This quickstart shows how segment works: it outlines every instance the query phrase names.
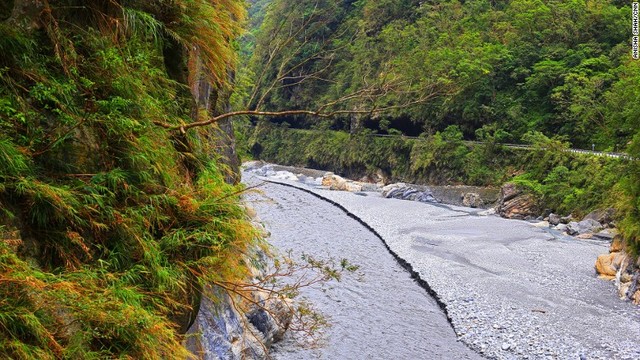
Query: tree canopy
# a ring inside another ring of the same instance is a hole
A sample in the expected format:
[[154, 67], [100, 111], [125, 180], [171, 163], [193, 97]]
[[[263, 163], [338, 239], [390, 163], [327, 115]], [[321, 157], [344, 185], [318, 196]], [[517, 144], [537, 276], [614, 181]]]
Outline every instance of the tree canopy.
[[[630, 56], [630, 5], [626, 2], [606, 0], [586, 1], [529, 0], [501, 1], [478, 0], [466, 1], [363, 0], [331, 2], [274, 0], [267, 9], [265, 20], [257, 32], [256, 49], [249, 67], [256, 90], [263, 95], [263, 103], [249, 102], [250, 106], [263, 106], [267, 109], [285, 108], [314, 108], [360, 89], [375, 86], [394, 90], [340, 104], [345, 108], [358, 108], [368, 103], [370, 107], [407, 104], [407, 97], [422, 100], [384, 115], [360, 118], [355, 127], [365, 126], [385, 132], [389, 125], [414, 135], [424, 132], [433, 133], [453, 124], [460, 126], [467, 138], [473, 138], [475, 131], [484, 126], [496, 126], [510, 135], [505, 140], [516, 142], [528, 131], [539, 131], [549, 136], [564, 136], [576, 147], [595, 147], [604, 150], [622, 150], [634, 135], [625, 117], [620, 117], [620, 97], [614, 94], [630, 81], [624, 78], [637, 66]], [[333, 121], [334, 129], [354, 126], [352, 118]], [[293, 126], [309, 126], [301, 118]], [[639, 86], [634, 85], [626, 91], [633, 93]]]

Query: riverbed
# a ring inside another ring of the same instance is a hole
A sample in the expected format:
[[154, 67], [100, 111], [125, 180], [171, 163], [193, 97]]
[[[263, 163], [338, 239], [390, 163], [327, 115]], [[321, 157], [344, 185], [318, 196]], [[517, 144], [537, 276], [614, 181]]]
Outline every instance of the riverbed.
[[[330, 204], [304, 192], [274, 184], [266, 184], [260, 187], [264, 195], [252, 196], [251, 203], [271, 234], [268, 241], [283, 254], [292, 249], [292, 258], [299, 259], [303, 253], [310, 254], [319, 259], [347, 260], [358, 267], [353, 273], [345, 273], [340, 281], [302, 289], [302, 296], [310, 300], [327, 319], [330, 325], [320, 336], [319, 343], [311, 347], [301, 345], [305, 341], [294, 334], [289, 334], [285, 341], [275, 346], [271, 354], [274, 359], [415, 359], [428, 355], [430, 359], [479, 359], [478, 355], [460, 342], [435, 300], [413, 281], [408, 273], [397, 263], [378, 238], [361, 224]], [[248, 184], [255, 184], [255, 180], [244, 176]]]
[[[291, 249], [299, 253], [344, 257], [361, 266], [362, 277], [347, 278], [327, 289], [306, 289], [304, 295], [329, 317], [332, 325], [327, 331], [324, 346], [306, 350], [290, 340], [276, 347], [273, 356], [278, 359], [324, 358], [329, 359], [355, 359], [476, 358], [481, 356], [502, 359], [640, 359], [640, 313], [636, 307], [617, 299], [611, 284], [596, 278], [593, 267], [597, 255], [607, 252], [607, 243], [587, 242], [551, 233], [526, 222], [481, 215], [480, 210], [382, 198], [374, 193], [353, 193], [323, 190], [316, 183], [277, 176], [261, 187], [268, 201], [254, 201], [257, 212], [272, 233], [271, 242], [281, 250]], [[389, 253], [394, 253], [418, 274], [444, 308], [444, 312], [422, 286], [411, 279], [409, 274]], [[245, 172], [245, 182], [253, 184], [261, 179]]]

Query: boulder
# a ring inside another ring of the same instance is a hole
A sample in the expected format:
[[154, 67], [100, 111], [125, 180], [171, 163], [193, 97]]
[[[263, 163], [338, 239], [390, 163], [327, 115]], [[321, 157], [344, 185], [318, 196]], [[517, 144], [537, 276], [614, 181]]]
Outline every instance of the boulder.
[[357, 183], [349, 181], [347, 181], [344, 186], [344, 190], [351, 192], [360, 192], [363, 190], [363, 186]]
[[591, 234], [599, 232], [603, 228], [601, 224], [596, 221], [591, 219], [587, 219], [579, 222], [569, 222], [567, 229], [567, 233], [574, 236], [579, 235], [590, 233]]
[[573, 217], [570, 213], [570, 215], [563, 217], [561, 217], [560, 222], [560, 223], [565, 224], [569, 224], [573, 219]]
[[262, 341], [268, 348], [274, 343], [282, 340], [284, 335], [290, 324], [293, 317], [293, 309], [291, 300], [280, 297], [274, 298], [268, 291], [260, 291], [253, 294], [254, 300], [254, 304], [251, 309], [247, 312], [246, 316], [249, 321], [262, 335]]
[[[194, 322], [187, 333], [185, 345], [187, 349], [199, 359], [226, 359], [230, 360], [251, 359], [265, 359], [268, 355], [268, 350], [257, 330], [251, 329], [245, 315], [238, 310], [233, 299], [222, 290], [210, 287], [208, 296], [203, 296], [197, 316]], [[214, 302], [208, 298], [214, 298], [218, 300]]]
[[400, 188], [404, 188], [408, 186], [404, 183], [393, 183], [395, 184], [390, 184], [383, 187], [382, 190], [382, 196], [386, 198], [390, 197], [387, 195], [392, 191]]
[[559, 225], [561, 221], [561, 217], [559, 215], [552, 213], [550, 214], [549, 215], [549, 220], [548, 220], [551, 225], [555, 226]]
[[462, 199], [463, 206], [474, 208], [476, 208], [480, 207], [485, 204], [484, 203], [484, 202], [480, 195], [476, 193], [465, 193], [463, 196], [463, 201]]
[[429, 190], [423, 190], [412, 187], [404, 183], [395, 183], [397, 184], [386, 185], [382, 190], [382, 196], [386, 198], [393, 198], [397, 199], [414, 201], [425, 202], [439, 202], [433, 195]]
[[555, 229], [563, 233], [565, 233], [567, 230], [567, 225], [565, 224], [557, 224], [559, 225], [555, 226]]
[[592, 212], [585, 216], [582, 220], [593, 220], [601, 224], [607, 224], [611, 223], [614, 219], [615, 213], [615, 209], [611, 208], [606, 209], [599, 209]]
[[330, 172], [331, 173], [326, 173], [322, 178], [322, 186], [326, 186], [332, 190], [336, 190], [336, 188], [344, 187], [347, 181], [342, 177]]
[[515, 184], [507, 183], [501, 189], [501, 196], [497, 208], [497, 213], [504, 218], [517, 219], [536, 218], [540, 210], [538, 199], [532, 194], [526, 192], [516, 186]]
[[623, 253], [617, 252], [616, 253], [612, 253], [600, 255], [597, 259], [595, 266], [596, 272], [602, 277], [608, 279], [614, 279], [618, 271], [628, 259], [628, 255]]
[[611, 245], [610, 246], [610, 253], [619, 252], [623, 251], [624, 249], [624, 245], [622, 236], [618, 235], [616, 235], [612, 241]]
[[327, 187], [331, 190], [342, 191], [357, 192], [361, 192], [363, 189], [363, 185], [357, 182], [351, 181], [329, 172], [330, 173], [325, 174], [322, 180], [321, 185]]
[[635, 305], [640, 305], [640, 258], [634, 265], [630, 256], [626, 254], [622, 237], [619, 235], [615, 235], [612, 241], [609, 254], [600, 255], [596, 261], [595, 268], [600, 277], [607, 280], [615, 280], [615, 285], [622, 300], [631, 300]]
[[636, 305], [640, 305], [640, 291], [636, 291], [635, 294], [632, 295], [631, 299]]

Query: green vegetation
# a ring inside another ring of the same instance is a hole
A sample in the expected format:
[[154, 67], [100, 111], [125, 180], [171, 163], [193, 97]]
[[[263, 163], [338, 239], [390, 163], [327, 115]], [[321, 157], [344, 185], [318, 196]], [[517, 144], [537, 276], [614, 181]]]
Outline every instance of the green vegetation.
[[[637, 252], [640, 247], [640, 170], [635, 162], [575, 155], [563, 151], [568, 145], [626, 152], [640, 158], [640, 63], [629, 60], [629, 3], [616, 1], [486, 1], [349, 0], [251, 1], [252, 33], [239, 43], [246, 7], [241, 0], [48, 0], [9, 0], [0, 5], [0, 357], [13, 359], [104, 358], [187, 358], [181, 335], [197, 308], [204, 284], [242, 281], [250, 271], [244, 261], [248, 249], [261, 243], [236, 197], [241, 188], [227, 183], [231, 171], [212, 154], [220, 129], [205, 122], [227, 111], [229, 101], [239, 110], [320, 109], [340, 115], [320, 120], [301, 116], [276, 119], [302, 131], [263, 125], [254, 133], [241, 134], [259, 156], [277, 162], [318, 167], [359, 175], [381, 169], [396, 179], [432, 183], [498, 184], [511, 179], [539, 194], [550, 209], [566, 212], [614, 204], [619, 210], [621, 230]], [[532, 152], [500, 147], [504, 141], [533, 143], [538, 147]], [[422, 135], [422, 140], [371, 137], [375, 133]], [[236, 77], [234, 73], [237, 54], [246, 56]], [[469, 146], [464, 139], [480, 139], [484, 144]], [[235, 77], [236, 90], [232, 97], [229, 80]], [[195, 121], [204, 124], [180, 132]]]
[[[335, 129], [351, 130], [365, 127], [384, 132], [391, 127], [416, 135], [444, 130], [448, 125], [459, 125], [467, 139], [474, 138], [476, 129], [491, 125], [504, 132], [504, 141], [517, 142], [527, 131], [539, 131], [550, 137], [555, 135], [566, 136], [574, 147], [621, 150], [636, 133], [628, 100], [635, 99], [634, 91], [629, 88], [638, 65], [630, 57], [630, 4], [607, 0], [588, 1], [522, 0], [503, 2], [481, 0], [465, 1], [367, 0], [331, 2], [274, 0], [267, 9], [265, 19], [257, 33], [256, 48], [248, 69], [258, 94], [248, 100], [248, 106], [271, 110], [291, 108], [315, 109], [361, 89], [372, 89], [368, 95], [337, 103], [335, 108], [348, 109], [399, 106], [386, 114], [338, 117], [328, 122]], [[309, 123], [302, 119], [288, 119], [295, 128]]]
[[[516, 181], [545, 197], [546, 205], [558, 211], [586, 211], [594, 207], [615, 205], [619, 211], [621, 229], [630, 244], [640, 244], [640, 174], [632, 163], [576, 156], [549, 148], [566, 147], [626, 152], [636, 159], [640, 156], [640, 62], [630, 59], [631, 3], [613, 0], [577, 1], [537, 0], [493, 1], [349, 0], [333, 2], [272, 0], [257, 31], [255, 52], [242, 73], [244, 107], [266, 110], [292, 108], [344, 112], [332, 118], [282, 117], [272, 120], [299, 129], [328, 129], [346, 131], [352, 135], [326, 135], [322, 142], [304, 138], [305, 149], [293, 139], [302, 133], [288, 132], [283, 140], [268, 136], [261, 139], [265, 158], [300, 164], [321, 164], [329, 169], [360, 173], [367, 168], [380, 167], [400, 179], [440, 183], [448, 181], [498, 185], [516, 173]], [[425, 141], [366, 140], [359, 132], [423, 136]], [[523, 153], [494, 146], [500, 142], [544, 144], [539, 151]], [[488, 145], [470, 148], [462, 144], [461, 139], [486, 141]], [[279, 156], [270, 141], [281, 144]], [[324, 143], [325, 149], [313, 145]], [[459, 130], [452, 134], [451, 125]]]
[[2, 9], [0, 28], [0, 280], [0, 359], [93, 359], [97, 358], [160, 359], [188, 357], [180, 335], [199, 303], [203, 284], [245, 280], [249, 271], [243, 255], [260, 241], [237, 198], [238, 187], [224, 183], [225, 167], [211, 157], [210, 129], [193, 130], [185, 135], [154, 126], [156, 119], [173, 124], [187, 123], [207, 110], [197, 109], [189, 88], [202, 78], [213, 84], [222, 84], [235, 60], [234, 39], [239, 33], [244, 10], [242, 1], [181, 0], [172, 2], [51, 0], [47, 2], [18, 0]]
[[372, 131], [361, 131], [351, 135], [345, 132], [291, 129], [261, 121], [256, 129], [247, 128], [242, 138], [247, 139], [246, 145], [254, 157], [281, 164], [303, 166], [328, 170], [353, 178], [373, 175], [380, 169], [394, 181], [403, 181], [424, 184], [461, 184], [485, 186], [498, 186], [508, 181], [513, 182], [536, 194], [544, 207], [557, 213], [583, 215], [598, 207], [617, 206], [621, 191], [618, 185], [620, 175], [629, 172], [632, 162], [628, 160], [586, 155], [567, 152], [567, 144], [557, 140], [550, 139], [539, 133], [531, 133], [525, 138], [531, 142], [533, 149], [520, 149], [508, 148], [491, 141], [480, 144], [471, 144], [463, 141], [463, 134], [457, 126], [450, 126], [444, 131], [417, 139], [398, 137], [374, 137]]

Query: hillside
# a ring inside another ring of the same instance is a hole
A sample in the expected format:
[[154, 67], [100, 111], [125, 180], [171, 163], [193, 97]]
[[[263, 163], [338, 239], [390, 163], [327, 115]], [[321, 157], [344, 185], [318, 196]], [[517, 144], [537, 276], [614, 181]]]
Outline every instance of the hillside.
[[[259, 110], [306, 109], [335, 115], [328, 118], [308, 116], [282, 116], [273, 118], [271, 122], [301, 129], [328, 129], [356, 133], [420, 135], [433, 141], [477, 140], [489, 144], [514, 143], [626, 152], [633, 158], [640, 156], [640, 63], [631, 58], [631, 5], [626, 2], [605, 0], [589, 1], [424, 1], [401, 0], [373, 1], [293, 1], [275, 0], [267, 8], [264, 21], [258, 30], [255, 51], [245, 70], [244, 106]], [[479, 151], [475, 154], [444, 152], [443, 167], [470, 174], [455, 181], [501, 185], [507, 173], [514, 173], [534, 188], [547, 185], [556, 205], [574, 202], [572, 210], [584, 211], [593, 206], [614, 206], [618, 208], [623, 232], [634, 248], [640, 234], [639, 217], [640, 174], [633, 162], [617, 173], [612, 184], [609, 172], [540, 154], [529, 159], [525, 167], [504, 168], [504, 161], [513, 164], [519, 161], [502, 157], [495, 147], [488, 152]], [[574, 203], [576, 196], [591, 196], [579, 190], [597, 183], [607, 183], [596, 196], [607, 199], [596, 204], [592, 201]], [[389, 163], [383, 150], [362, 143], [359, 149], [369, 149], [375, 153], [352, 153], [354, 159], [377, 157], [377, 162]], [[434, 163], [429, 154], [437, 153], [439, 144], [428, 148], [422, 159]], [[313, 157], [313, 150], [308, 146], [292, 155]], [[335, 140], [333, 148], [350, 146]], [[287, 158], [287, 146], [279, 158]], [[412, 152], [412, 161], [420, 155]]]

